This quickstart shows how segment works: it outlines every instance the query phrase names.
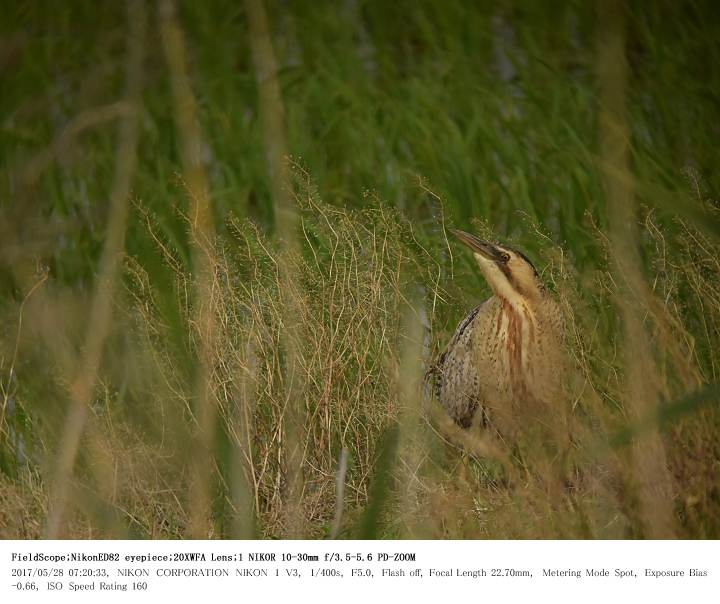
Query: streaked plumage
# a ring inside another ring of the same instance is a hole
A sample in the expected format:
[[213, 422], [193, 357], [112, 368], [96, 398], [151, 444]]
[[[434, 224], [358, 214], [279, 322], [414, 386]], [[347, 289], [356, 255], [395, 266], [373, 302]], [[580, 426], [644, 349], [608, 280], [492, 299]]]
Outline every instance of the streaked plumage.
[[545, 290], [535, 269], [524, 254], [511, 248], [486, 242], [458, 230], [455, 235], [473, 250], [476, 259], [494, 294], [490, 298], [470, 312], [459, 325], [449, 343], [431, 370], [435, 375], [435, 390], [438, 400], [452, 419], [462, 427], [469, 427], [473, 422], [492, 426], [504, 434], [517, 427], [518, 418], [525, 418], [550, 405], [561, 397], [563, 363], [562, 346], [562, 320], [559, 308]]

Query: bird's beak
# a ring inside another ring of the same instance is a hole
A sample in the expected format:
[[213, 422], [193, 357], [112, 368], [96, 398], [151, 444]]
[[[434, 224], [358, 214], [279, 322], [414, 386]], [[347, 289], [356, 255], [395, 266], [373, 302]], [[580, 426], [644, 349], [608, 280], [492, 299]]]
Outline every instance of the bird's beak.
[[467, 245], [470, 249], [491, 261], [497, 262], [500, 258], [499, 253], [496, 248], [492, 243], [482, 240], [473, 235], [463, 231], [455, 230], [450, 231], [462, 242]]

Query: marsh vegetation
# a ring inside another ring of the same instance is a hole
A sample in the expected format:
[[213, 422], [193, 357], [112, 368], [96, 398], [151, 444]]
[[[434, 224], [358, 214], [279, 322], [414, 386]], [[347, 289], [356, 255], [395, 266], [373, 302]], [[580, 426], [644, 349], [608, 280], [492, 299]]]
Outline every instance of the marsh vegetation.
[[[0, 536], [4, 538], [364, 537], [401, 538], [717, 538], [720, 533], [720, 228], [718, 185], [719, 16], [713, 2], [692, 2], [650, 7], [644, 3], [520, 3], [500, 8], [459, 2], [303, 2], [188, 3], [129, 1], [99, 13], [95, 4], [17, 2], [0, 30], [0, 70], [3, 77], [0, 185], [0, 404]], [[568, 363], [562, 370], [567, 397], [556, 402], [560, 429], [544, 440], [502, 444], [479, 429], [461, 430], [450, 422], [431, 395], [424, 373], [467, 312], [490, 294], [469, 254], [447, 236], [455, 226], [526, 250], [563, 312]]]

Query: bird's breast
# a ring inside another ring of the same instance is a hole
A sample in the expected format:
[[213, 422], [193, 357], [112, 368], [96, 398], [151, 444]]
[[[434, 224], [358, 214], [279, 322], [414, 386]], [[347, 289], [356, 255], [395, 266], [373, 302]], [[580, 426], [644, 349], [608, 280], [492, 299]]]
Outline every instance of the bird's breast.
[[531, 308], [524, 302], [512, 304], [506, 300], [501, 300], [500, 311], [497, 316], [496, 323], [496, 336], [498, 343], [498, 351], [502, 356], [502, 364], [505, 369], [507, 384], [515, 395], [524, 395], [532, 387], [539, 359], [535, 352], [537, 336], [537, 322], [536, 317]]

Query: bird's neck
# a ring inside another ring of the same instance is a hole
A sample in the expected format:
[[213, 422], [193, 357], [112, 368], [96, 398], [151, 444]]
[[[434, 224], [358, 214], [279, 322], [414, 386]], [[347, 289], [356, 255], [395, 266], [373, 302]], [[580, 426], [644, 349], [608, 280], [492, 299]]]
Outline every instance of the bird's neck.
[[534, 319], [534, 314], [533, 309], [537, 306], [536, 301], [530, 299], [511, 288], [508, 288], [508, 291], [499, 292], [495, 292], [496, 297], [500, 300], [501, 305], [506, 312], [514, 312], [522, 317], [526, 317]]
[[533, 305], [526, 299], [518, 295], [511, 299], [500, 298], [501, 311], [498, 317], [498, 332], [503, 340], [509, 373], [509, 378], [515, 392], [522, 396], [526, 391], [531, 350], [536, 342], [538, 332], [536, 315], [533, 311]]

